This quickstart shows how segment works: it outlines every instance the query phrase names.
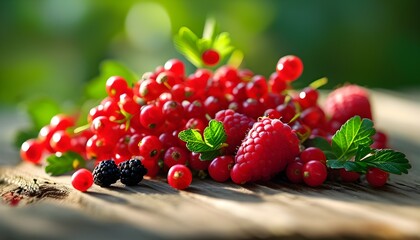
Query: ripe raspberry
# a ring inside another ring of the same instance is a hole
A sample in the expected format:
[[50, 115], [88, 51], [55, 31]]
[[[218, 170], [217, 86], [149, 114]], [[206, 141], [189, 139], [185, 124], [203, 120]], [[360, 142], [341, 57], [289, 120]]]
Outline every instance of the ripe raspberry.
[[222, 110], [216, 113], [215, 119], [223, 123], [223, 124], [227, 137], [226, 144], [227, 142], [228, 146], [225, 151], [226, 155], [234, 154], [244, 138], [248, 130], [251, 128], [255, 121], [251, 118], [243, 114], [237, 113], [230, 109]]
[[299, 142], [298, 137], [294, 134], [289, 126], [278, 119], [263, 118], [254, 124], [239, 148], [235, 160], [235, 164], [231, 172], [231, 178], [235, 183], [242, 184], [246, 182], [252, 182], [261, 180], [266, 181], [285, 169], [286, 165], [294, 160], [299, 154]]
[[365, 89], [357, 85], [346, 85], [335, 90], [329, 94], [326, 100], [325, 105], [325, 111], [327, 115], [331, 116], [332, 120], [338, 122], [342, 124], [352, 117], [358, 115], [363, 118], [367, 118], [372, 119], [371, 105], [370, 104], [368, 91]]
[[139, 159], [130, 159], [130, 160], [120, 163], [118, 166], [120, 170], [120, 179], [122, 183], [128, 186], [131, 186], [136, 185], [142, 180], [144, 175], [147, 174], [147, 170]]
[[102, 187], [106, 187], [109, 186], [117, 181], [120, 177], [120, 172], [118, 168], [118, 167], [113, 160], [104, 160], [106, 161], [102, 161], [94, 168], [93, 175], [94, 179], [94, 183]]

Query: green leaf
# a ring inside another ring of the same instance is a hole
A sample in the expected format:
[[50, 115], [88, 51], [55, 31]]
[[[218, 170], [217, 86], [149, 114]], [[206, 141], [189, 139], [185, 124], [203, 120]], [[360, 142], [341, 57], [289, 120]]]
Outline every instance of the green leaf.
[[92, 80], [87, 84], [85, 89], [87, 97], [93, 99], [102, 99], [106, 97], [105, 85], [108, 78], [112, 76], [120, 76], [124, 78], [127, 82], [129, 86], [134, 84], [138, 80], [138, 76], [132, 71], [119, 62], [110, 60], [106, 60], [101, 63], [100, 68], [100, 75]]
[[209, 120], [209, 125], [205, 128], [204, 133], [204, 141], [209, 145], [217, 148], [218, 147], [222, 144], [226, 142], [227, 137], [224, 130], [223, 123], [216, 120]]
[[334, 135], [332, 139], [332, 149], [337, 158], [341, 160], [346, 160], [354, 156], [359, 146], [370, 146], [373, 142], [372, 137], [375, 133], [375, 129], [373, 127], [373, 122], [367, 118], [362, 120], [359, 116], [355, 116], [347, 121]]
[[81, 168], [85, 166], [85, 161], [82, 156], [74, 152], [69, 151], [64, 153], [60, 155], [56, 154], [55, 155], [51, 155], [46, 159], [47, 163], [47, 165], [45, 168], [46, 173], [48, 173], [53, 176], [64, 174], [76, 169]]
[[362, 160], [361, 162], [365, 163], [369, 166], [376, 167], [390, 173], [397, 174], [399, 175], [403, 173], [407, 173], [411, 166], [408, 160], [404, 154], [400, 152], [395, 151], [391, 149], [378, 149], [371, 155]]
[[193, 129], [189, 129], [181, 131], [178, 136], [181, 140], [185, 142], [188, 149], [193, 152], [201, 153], [200, 159], [205, 160], [211, 160], [220, 155], [223, 147], [227, 146], [225, 142], [226, 140], [226, 134], [222, 123], [215, 120], [211, 120], [208, 125], [204, 130], [203, 137], [198, 130]]
[[38, 98], [40, 99], [31, 100], [31, 101], [27, 103], [26, 108], [27, 106], [27, 111], [35, 129], [39, 130], [40, 129], [44, 126], [50, 123], [51, 118], [55, 115], [61, 112], [62, 112], [60, 107], [58, 103], [54, 100], [49, 98]]
[[344, 168], [345, 161], [334, 159], [328, 159], [326, 162], [328, 167], [333, 169], [337, 169]]

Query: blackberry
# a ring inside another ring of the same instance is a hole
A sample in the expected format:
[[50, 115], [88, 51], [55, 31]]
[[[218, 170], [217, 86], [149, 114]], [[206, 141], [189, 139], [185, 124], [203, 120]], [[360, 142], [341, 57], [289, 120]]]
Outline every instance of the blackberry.
[[128, 186], [131, 186], [136, 185], [142, 180], [144, 175], [147, 174], [147, 170], [143, 165], [139, 159], [130, 159], [130, 160], [120, 163], [119, 166], [121, 174], [120, 179], [122, 183]]
[[93, 175], [94, 179], [94, 183], [102, 187], [106, 187], [109, 186], [117, 181], [120, 177], [120, 172], [117, 165], [115, 164], [114, 160], [104, 160], [106, 161], [102, 161], [94, 168]]

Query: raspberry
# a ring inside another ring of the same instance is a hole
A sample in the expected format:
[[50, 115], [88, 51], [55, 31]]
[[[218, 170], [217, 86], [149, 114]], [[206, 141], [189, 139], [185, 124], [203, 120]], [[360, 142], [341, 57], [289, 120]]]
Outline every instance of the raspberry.
[[120, 177], [120, 172], [117, 165], [115, 164], [114, 160], [104, 160], [106, 161], [102, 161], [94, 168], [93, 175], [94, 179], [94, 183], [102, 187], [106, 187], [109, 186], [117, 181]]
[[358, 115], [362, 118], [367, 118], [372, 119], [371, 105], [370, 104], [368, 91], [365, 89], [357, 85], [346, 85], [331, 92], [328, 96], [325, 103], [325, 110], [326, 114], [330, 116], [333, 121], [336, 121], [342, 124], [352, 117]]
[[128, 186], [131, 186], [136, 185], [142, 180], [144, 175], [147, 174], [147, 170], [139, 159], [130, 159], [130, 160], [120, 163], [118, 166], [120, 170], [120, 179], [122, 183]]
[[238, 150], [235, 160], [235, 164], [231, 172], [231, 178], [235, 183], [242, 184], [246, 182], [252, 182], [261, 180], [266, 181], [285, 169], [286, 165], [294, 160], [299, 154], [299, 142], [298, 137], [294, 134], [289, 126], [278, 119], [262, 118], [252, 126]]
[[230, 109], [222, 110], [216, 113], [215, 119], [223, 123], [223, 124], [227, 137], [226, 144], [227, 142], [228, 146], [225, 153], [228, 154], [234, 154], [241, 142], [245, 136], [247, 131], [251, 128], [255, 121], [247, 116], [243, 114], [237, 113]]

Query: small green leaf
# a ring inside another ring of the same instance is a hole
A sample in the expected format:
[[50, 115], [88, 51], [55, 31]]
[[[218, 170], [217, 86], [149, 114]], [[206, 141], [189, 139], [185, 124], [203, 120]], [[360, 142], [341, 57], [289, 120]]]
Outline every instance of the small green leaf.
[[205, 128], [204, 133], [204, 141], [209, 145], [213, 147], [217, 148], [222, 144], [226, 142], [226, 137], [225, 131], [223, 125], [223, 123], [216, 120], [209, 120], [209, 125]]
[[46, 159], [47, 163], [47, 165], [45, 168], [46, 173], [48, 173], [53, 176], [61, 175], [76, 169], [81, 168], [85, 166], [85, 161], [82, 156], [74, 152], [69, 151], [64, 153], [60, 155], [54, 154], [56, 155], [51, 155]]
[[332, 149], [334, 153], [338, 158], [342, 160], [346, 160], [354, 156], [359, 146], [370, 146], [373, 142], [372, 137], [375, 133], [375, 129], [373, 127], [373, 122], [367, 118], [362, 120], [359, 116], [355, 116], [347, 121], [334, 135], [332, 139]]
[[360, 144], [356, 152], [355, 157], [355, 161], [359, 161], [366, 157], [368, 154], [372, 153], [372, 149], [368, 146], [362, 146]]
[[332, 169], [337, 169], [344, 168], [345, 161], [334, 159], [329, 159], [325, 162], [327, 163], [327, 167], [331, 168]]
[[200, 160], [211, 160], [220, 155], [221, 153], [221, 149], [228, 145], [225, 143], [226, 139], [226, 134], [222, 123], [218, 121], [214, 120], [210, 120], [209, 124], [204, 130], [204, 138], [198, 130], [192, 129], [188, 129], [180, 132], [178, 135], [179, 138], [186, 143], [187, 149], [193, 152], [201, 153]]
[[361, 162], [365, 163], [370, 166], [379, 168], [387, 172], [399, 175], [403, 173], [407, 173], [411, 166], [408, 160], [404, 154], [400, 152], [395, 151], [391, 149], [380, 149], [375, 151], [372, 155], [365, 158]]

